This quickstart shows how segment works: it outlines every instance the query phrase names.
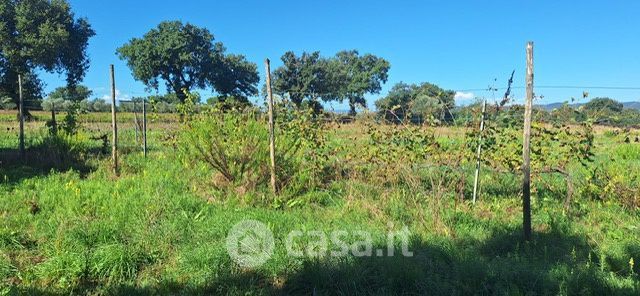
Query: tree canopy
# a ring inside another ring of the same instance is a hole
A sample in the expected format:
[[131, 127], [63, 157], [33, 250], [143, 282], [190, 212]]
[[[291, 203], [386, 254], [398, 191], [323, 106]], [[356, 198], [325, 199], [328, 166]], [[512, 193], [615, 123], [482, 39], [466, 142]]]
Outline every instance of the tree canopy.
[[40, 98], [43, 84], [36, 74], [38, 70], [54, 73], [66, 74], [66, 79], [68, 86], [73, 87], [82, 80], [89, 66], [89, 61], [86, 51], [89, 38], [96, 35], [85, 18], [75, 18], [69, 4], [66, 0], [0, 0], [0, 96], [8, 96], [17, 101], [17, 78], [20, 73], [23, 77], [23, 94], [26, 99], [33, 99]]
[[77, 102], [89, 99], [89, 98], [93, 93], [89, 88], [83, 85], [79, 85], [70, 88], [68, 87], [58, 87], [48, 95], [48, 99], [57, 99], [68, 100]]
[[340, 51], [331, 62], [337, 65], [329, 68], [336, 72], [334, 72], [335, 85], [337, 85], [337, 100], [342, 101], [346, 100], [349, 104], [351, 114], [355, 114], [355, 110], [357, 106], [366, 107], [366, 102], [364, 95], [368, 93], [373, 94], [380, 93], [382, 84], [386, 82], [388, 78], [388, 73], [390, 66], [389, 62], [383, 59], [370, 54], [360, 56], [357, 50]]
[[321, 98], [328, 101], [328, 88], [329, 80], [327, 76], [327, 60], [321, 57], [318, 51], [310, 53], [304, 52], [299, 57], [290, 51], [284, 54], [281, 58], [283, 65], [273, 71], [272, 84], [273, 92], [281, 96], [288, 96], [292, 103], [294, 103], [297, 107], [301, 107], [303, 100], [315, 101]]
[[226, 49], [221, 42], [214, 43], [214, 36], [206, 29], [178, 21], [164, 21], [140, 38], [135, 38], [116, 50], [119, 57], [126, 61], [133, 73], [134, 78], [141, 81], [149, 88], [157, 90], [161, 80], [165, 83], [168, 91], [174, 93], [182, 103], [186, 98], [184, 91], [190, 91], [195, 88], [212, 88], [222, 96], [228, 96], [245, 97], [257, 94], [257, 84], [259, 80], [256, 64], [247, 61], [243, 55], [225, 54]]
[[597, 123], [611, 123], [618, 122], [624, 108], [623, 104], [613, 99], [606, 97], [598, 97], [591, 100], [585, 104], [582, 108], [587, 118]]
[[617, 101], [607, 97], [599, 97], [591, 100], [584, 105], [584, 109], [588, 111], [595, 111], [593, 112], [601, 111], [618, 112], [622, 112], [623, 108], [623, 104]]
[[349, 102], [351, 113], [355, 113], [355, 109], [358, 105], [365, 106], [364, 95], [368, 93], [379, 93], [382, 84], [386, 82], [389, 63], [383, 59], [370, 54], [360, 56], [356, 50], [338, 52], [334, 57], [327, 58], [321, 57], [319, 52], [308, 53], [304, 51], [299, 57], [292, 52], [286, 52], [281, 58], [283, 65], [274, 70], [273, 77], [273, 88], [275, 93], [281, 96], [287, 96], [296, 106], [300, 107], [304, 105], [315, 106], [319, 104], [318, 100], [327, 101]]
[[455, 92], [450, 90], [445, 90], [434, 84], [426, 82], [419, 84], [408, 84], [401, 82], [393, 86], [388, 95], [375, 102], [376, 107], [388, 120], [393, 121], [403, 120], [407, 117], [419, 116], [422, 119], [431, 117], [442, 121], [448, 121], [452, 120], [452, 115], [451, 111], [455, 106], [455, 99], [454, 101]]

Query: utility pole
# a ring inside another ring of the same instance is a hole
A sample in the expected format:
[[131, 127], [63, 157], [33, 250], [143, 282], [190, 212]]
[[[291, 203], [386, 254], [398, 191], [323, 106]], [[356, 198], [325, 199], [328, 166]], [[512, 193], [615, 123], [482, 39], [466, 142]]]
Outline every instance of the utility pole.
[[273, 193], [276, 194], [277, 192], [276, 182], [275, 155], [275, 147], [274, 124], [274, 120], [273, 99], [271, 86], [270, 63], [269, 59], [265, 59], [266, 77], [266, 83], [268, 99], [268, 117], [269, 139], [270, 155], [271, 167], [270, 165], [271, 173], [271, 185]]
[[531, 212], [530, 189], [531, 184], [530, 175], [530, 145], [531, 125], [532, 103], [534, 94], [533, 89], [534, 70], [533, 65], [533, 42], [529, 41], [526, 48], [526, 61], [527, 65], [526, 72], [526, 98], [524, 120], [523, 143], [523, 164], [522, 168], [523, 172], [523, 228], [525, 241], [531, 241]]

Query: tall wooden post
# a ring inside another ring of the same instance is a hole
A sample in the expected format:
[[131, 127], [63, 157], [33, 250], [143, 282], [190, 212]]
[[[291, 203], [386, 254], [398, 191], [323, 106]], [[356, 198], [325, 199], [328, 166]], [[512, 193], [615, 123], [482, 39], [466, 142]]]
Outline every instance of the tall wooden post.
[[19, 149], [20, 157], [24, 162], [25, 158], [25, 150], [24, 127], [24, 105], [22, 89], [22, 79], [20, 74], [18, 75], [19, 101]]
[[530, 143], [531, 125], [532, 103], [534, 94], [533, 89], [534, 70], [533, 67], [533, 42], [527, 42], [526, 53], [526, 60], [527, 64], [526, 73], [526, 98], [524, 120], [523, 143], [523, 214], [523, 223], [524, 237], [526, 241], [531, 241], [531, 225], [530, 178]]
[[114, 66], [112, 63], [110, 66], [111, 86], [112, 108], [112, 151], [113, 171], [116, 176], [119, 172], [118, 165], [117, 140], [118, 141], [117, 133], [116, 110], [116, 92], [115, 81]]
[[479, 140], [477, 149], [477, 153], [476, 166], [474, 184], [473, 199], [473, 203], [475, 203], [478, 195], [477, 192], [478, 191], [479, 177], [481, 158], [481, 151], [482, 139], [484, 128], [484, 124], [486, 109], [486, 98], [483, 103], [482, 110], [481, 120], [480, 125]]
[[270, 150], [271, 172], [271, 185], [273, 193], [276, 194], [277, 192], [276, 182], [275, 155], [275, 147], [274, 124], [274, 120], [273, 99], [271, 86], [270, 67], [270, 63], [269, 59], [265, 59], [266, 77], [266, 82], [268, 101], [268, 117]]
[[57, 133], [57, 123], [55, 115], [56, 115], [55, 110], [55, 103], [53, 100], [51, 103], [51, 113], [52, 127], [51, 125], [52, 134], [56, 135]]
[[143, 154], [146, 159], [147, 156], [147, 120], [146, 105], [146, 101], [144, 98], [142, 102], [143, 122]]

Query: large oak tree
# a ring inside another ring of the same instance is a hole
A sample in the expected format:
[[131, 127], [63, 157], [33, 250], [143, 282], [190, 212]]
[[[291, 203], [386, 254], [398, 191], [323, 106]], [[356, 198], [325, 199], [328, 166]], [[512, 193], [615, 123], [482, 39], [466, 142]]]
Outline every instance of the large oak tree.
[[18, 74], [23, 76], [23, 94], [26, 100], [40, 99], [43, 84], [36, 74], [39, 71], [66, 74], [67, 83], [71, 91], [75, 90], [75, 85], [83, 79], [89, 64], [86, 51], [89, 38], [96, 35], [86, 19], [75, 17], [68, 2], [64, 0], [0, 0], [0, 97], [11, 97], [16, 103], [18, 99]]
[[381, 84], [386, 82], [389, 63], [385, 60], [370, 54], [360, 56], [356, 50], [338, 52], [334, 57], [325, 58], [320, 56], [319, 52], [303, 53], [298, 57], [292, 52], [286, 52], [281, 59], [284, 64], [273, 71], [273, 85], [274, 93], [289, 98], [296, 106], [300, 107], [306, 102], [312, 106], [317, 106], [319, 100], [326, 101], [349, 102], [350, 112], [355, 113], [356, 106], [365, 106], [364, 95], [368, 93], [378, 93], [381, 89]]
[[205, 89], [212, 88], [223, 97], [227, 96], [242, 97], [256, 95], [259, 78], [256, 65], [246, 60], [244, 56], [240, 55], [225, 54], [226, 49], [221, 42], [214, 43], [214, 36], [205, 28], [200, 28], [188, 23], [184, 24], [178, 21], [164, 21], [140, 38], [135, 38], [116, 50], [120, 58], [126, 61], [133, 73], [134, 78], [141, 81], [149, 88], [157, 90], [162, 80], [166, 86], [168, 91], [176, 94], [180, 101], [184, 102], [186, 95], [184, 91], [190, 91], [195, 88]]
[[386, 82], [388, 78], [388, 72], [390, 68], [389, 62], [371, 54], [366, 54], [361, 57], [356, 49], [349, 51], [342, 51], [336, 54], [336, 57], [331, 62], [335, 65], [330, 68], [333, 72], [336, 87], [337, 99], [341, 102], [345, 100], [349, 103], [351, 115], [356, 114], [356, 107], [366, 107], [365, 94], [378, 94], [381, 90], [382, 84]]
[[299, 56], [296, 56], [294, 52], [288, 51], [281, 58], [283, 65], [274, 70], [273, 75], [273, 92], [281, 96], [287, 96], [295, 106], [300, 107], [304, 100], [311, 101], [315, 101], [321, 98], [328, 100], [329, 81], [327, 69], [328, 61], [320, 56], [319, 52], [314, 52], [310, 53], [304, 52]]

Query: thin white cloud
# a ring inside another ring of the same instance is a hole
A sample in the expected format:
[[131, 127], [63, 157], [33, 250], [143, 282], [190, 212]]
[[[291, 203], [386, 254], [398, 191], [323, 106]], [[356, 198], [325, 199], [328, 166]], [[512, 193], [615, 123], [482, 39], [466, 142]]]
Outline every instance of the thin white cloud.
[[[130, 100], [131, 98], [131, 96], [127, 94], [122, 94], [119, 89], [116, 89], [116, 101], [126, 100]], [[111, 94], [104, 94], [102, 97], [103, 100], [110, 101], [111, 99]]]
[[471, 92], [456, 92], [454, 98], [457, 101], [461, 101], [470, 100], [475, 98], [475, 94]]

